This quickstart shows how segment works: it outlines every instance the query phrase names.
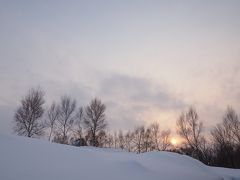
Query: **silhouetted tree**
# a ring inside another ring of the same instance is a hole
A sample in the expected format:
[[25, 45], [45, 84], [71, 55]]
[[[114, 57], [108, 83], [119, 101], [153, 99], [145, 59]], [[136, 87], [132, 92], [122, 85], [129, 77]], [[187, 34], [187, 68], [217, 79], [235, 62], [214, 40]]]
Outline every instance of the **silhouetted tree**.
[[84, 116], [84, 112], [82, 107], [81, 106], [78, 110], [78, 112], [77, 112], [75, 121], [74, 125], [74, 129], [73, 129], [75, 137], [75, 138], [79, 139], [77, 138], [83, 138], [83, 129], [82, 125], [83, 127]]
[[223, 126], [226, 132], [227, 138], [233, 142], [230, 143], [235, 144], [240, 144], [240, 122], [238, 116], [235, 111], [232, 107], [228, 107], [225, 115], [223, 121]]
[[50, 130], [48, 139], [49, 139], [50, 142], [51, 140], [52, 134], [54, 130], [56, 121], [59, 115], [59, 110], [56, 104], [54, 103], [52, 103], [52, 105], [50, 107], [47, 111], [47, 119], [45, 121], [45, 127], [49, 128]]
[[167, 130], [162, 131], [160, 137], [160, 141], [161, 143], [160, 142], [161, 151], [164, 151], [168, 149], [171, 145], [170, 140], [170, 136], [171, 132], [169, 129]]
[[216, 125], [212, 131], [211, 132], [213, 139], [214, 146], [215, 162], [218, 166], [229, 167], [234, 167], [232, 168], [240, 167], [240, 159], [236, 158], [238, 153], [240, 149], [240, 122], [236, 113], [233, 108], [229, 107], [228, 108], [221, 124]]
[[86, 108], [85, 111], [84, 121], [84, 125], [86, 129], [89, 134], [90, 140], [90, 144], [94, 146], [98, 146], [98, 141], [99, 133], [105, 129], [107, 125], [107, 123], [105, 119], [105, 113], [106, 107], [99, 99], [95, 98], [90, 103]]
[[142, 141], [142, 152], [149, 152], [147, 151], [151, 150], [152, 145], [153, 147], [153, 142], [151, 136], [151, 129], [149, 128], [144, 128], [143, 135], [144, 135]]
[[171, 131], [169, 129], [160, 131], [160, 128], [158, 123], [152, 123], [149, 127], [149, 128], [151, 131], [151, 139], [152, 143], [151, 144], [151, 148], [150, 150], [164, 151], [168, 149], [171, 145], [170, 140]]
[[202, 146], [205, 142], [205, 139], [203, 135], [202, 136], [203, 123], [199, 121], [199, 119], [198, 115], [196, 111], [193, 107], [190, 107], [187, 113], [183, 113], [177, 121], [177, 132], [185, 141], [186, 149], [189, 149], [191, 153], [191, 157], [192, 156], [199, 159], [203, 158], [202, 157]]
[[40, 119], [42, 116], [44, 112], [43, 105], [45, 101], [44, 100], [44, 93], [41, 89], [37, 88], [38, 89], [30, 89], [28, 93], [21, 101], [21, 105], [17, 110], [15, 113], [14, 119], [15, 125], [13, 129], [19, 135], [27, 136], [29, 137], [42, 135], [44, 131], [43, 130], [44, 126]]
[[61, 101], [58, 107], [59, 113], [59, 114], [57, 118], [58, 125], [57, 126], [58, 129], [56, 135], [60, 137], [56, 137], [55, 140], [58, 140], [56, 141], [63, 144], [67, 144], [68, 142], [68, 134], [71, 129], [72, 131], [72, 127], [74, 123], [75, 117], [74, 113], [76, 106], [76, 101], [67, 96], [63, 96], [61, 99]]
[[117, 133], [118, 132], [114, 131], [113, 138], [113, 147], [116, 148], [118, 147], [118, 140]]
[[124, 135], [123, 134], [122, 130], [119, 130], [118, 135], [118, 139], [117, 140], [118, 144], [118, 148], [123, 149], [121, 150], [125, 149]]
[[101, 130], [97, 135], [97, 142], [96, 146], [99, 147], [107, 147], [105, 146], [106, 144], [108, 139], [106, 138], [108, 138], [105, 130]]
[[141, 153], [143, 149], [143, 142], [144, 138], [145, 128], [144, 126], [139, 126], [141, 127], [138, 127], [134, 130], [133, 135], [134, 135], [133, 138], [133, 143], [134, 151], [138, 153]]
[[132, 142], [134, 137], [133, 132], [132, 134], [129, 130], [125, 135], [124, 137], [124, 141], [125, 149], [129, 152], [131, 152], [133, 147]]
[[153, 144], [153, 147], [151, 147], [155, 150], [156, 150], [160, 151], [161, 147], [160, 149], [160, 131], [159, 124], [157, 123], [152, 123], [150, 126], [151, 131], [151, 135]]
[[113, 137], [111, 133], [107, 133], [109, 134], [106, 134], [106, 140], [104, 146], [104, 147], [113, 148], [114, 148], [114, 141]]

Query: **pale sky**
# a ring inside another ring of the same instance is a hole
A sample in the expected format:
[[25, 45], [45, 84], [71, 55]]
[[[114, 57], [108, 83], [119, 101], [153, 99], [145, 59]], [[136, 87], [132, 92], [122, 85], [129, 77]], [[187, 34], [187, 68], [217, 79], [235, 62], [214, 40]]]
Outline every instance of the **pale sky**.
[[209, 0], [189, 1], [159, 1], [133, 1], [129, 0], [123, 1], [61, 1], [57, 0], [49, 1], [14, 1], [0, 0], [0, 80], [1, 84], [0, 103], [0, 133], [12, 134], [12, 119], [20, 100], [27, 92], [29, 88], [39, 86], [45, 91], [46, 106], [55, 101], [59, 101], [60, 97], [66, 94], [77, 99], [79, 105], [86, 105], [94, 97], [99, 97], [107, 106], [107, 119], [109, 123], [109, 129], [133, 129], [136, 125], [148, 124], [154, 121], [160, 122], [162, 129], [170, 127], [174, 133], [176, 121], [180, 113], [191, 105], [194, 105], [199, 113], [200, 119], [205, 123], [206, 133], [214, 124], [219, 123], [228, 105], [233, 106], [240, 114], [240, 1], [213, 1]]

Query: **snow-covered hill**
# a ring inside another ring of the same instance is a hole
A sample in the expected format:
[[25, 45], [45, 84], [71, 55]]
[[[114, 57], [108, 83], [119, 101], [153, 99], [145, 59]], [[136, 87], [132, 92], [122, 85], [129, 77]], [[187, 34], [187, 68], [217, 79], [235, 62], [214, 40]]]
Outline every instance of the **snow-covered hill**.
[[6, 136], [0, 135], [0, 179], [3, 180], [157, 180], [161, 179], [166, 180], [205, 180], [240, 179], [240, 170], [227, 169], [221, 168], [212, 168], [205, 165], [198, 161], [186, 156], [167, 152], [153, 152], [141, 154], [128, 153], [119, 150], [88, 147], [75, 147], [51, 143], [41, 140], [11, 136]]

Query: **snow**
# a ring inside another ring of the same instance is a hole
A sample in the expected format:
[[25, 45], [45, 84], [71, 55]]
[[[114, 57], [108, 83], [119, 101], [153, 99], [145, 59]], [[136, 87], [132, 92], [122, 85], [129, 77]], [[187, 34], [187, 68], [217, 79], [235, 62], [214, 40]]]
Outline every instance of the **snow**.
[[52, 143], [42, 140], [21, 137], [0, 135], [0, 179], [4, 180], [85, 180], [157, 180], [161, 179], [168, 180], [224, 180], [240, 180], [240, 170], [213, 167], [209, 167], [196, 160], [186, 156], [168, 152], [152, 152], [140, 154], [130, 153], [114, 149], [87, 147], [76, 147]]

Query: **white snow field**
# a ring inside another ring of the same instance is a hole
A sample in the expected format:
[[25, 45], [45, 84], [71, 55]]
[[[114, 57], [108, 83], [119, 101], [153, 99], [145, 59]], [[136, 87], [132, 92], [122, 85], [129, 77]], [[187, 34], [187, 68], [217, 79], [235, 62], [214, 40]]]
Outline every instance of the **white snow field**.
[[88, 147], [76, 147], [52, 143], [42, 140], [13, 136], [8, 136], [0, 135], [0, 180], [221, 180], [225, 179], [232, 180], [240, 180], [240, 170], [209, 167], [196, 160], [186, 156], [167, 152], [152, 152], [140, 154], [130, 153], [112, 149]]

